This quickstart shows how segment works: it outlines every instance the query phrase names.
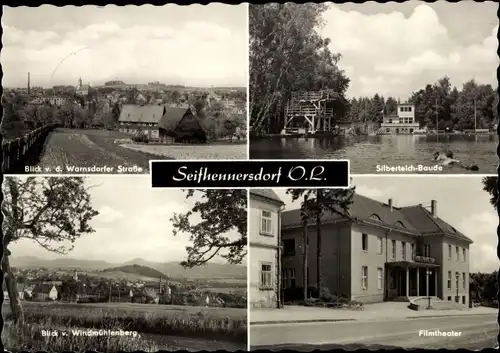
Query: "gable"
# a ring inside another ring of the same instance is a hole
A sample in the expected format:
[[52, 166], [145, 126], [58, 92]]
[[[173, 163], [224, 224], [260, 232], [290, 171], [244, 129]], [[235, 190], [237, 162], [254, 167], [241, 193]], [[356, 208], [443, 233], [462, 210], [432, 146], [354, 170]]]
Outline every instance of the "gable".
[[198, 130], [202, 128], [197, 118], [189, 111], [186, 112], [186, 113], [181, 119], [175, 128], [175, 131], [182, 132], [190, 132], [194, 130]]

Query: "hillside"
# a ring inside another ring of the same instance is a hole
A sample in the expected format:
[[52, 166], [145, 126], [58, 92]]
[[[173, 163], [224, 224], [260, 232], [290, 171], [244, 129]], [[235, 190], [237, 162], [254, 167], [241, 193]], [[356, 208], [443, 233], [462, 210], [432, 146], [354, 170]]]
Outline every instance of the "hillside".
[[106, 269], [101, 272], [118, 272], [140, 276], [159, 279], [160, 278], [166, 278], [167, 276], [163, 273], [147, 266], [144, 266], [136, 264], [127, 265]]
[[186, 269], [180, 266], [179, 262], [152, 262], [139, 258], [134, 259], [121, 264], [115, 264], [104, 261], [94, 260], [86, 260], [70, 258], [62, 258], [50, 260], [42, 259], [31, 256], [13, 257], [10, 260], [12, 267], [23, 268], [72, 269], [78, 269], [84, 271], [104, 271], [135, 274], [142, 277], [148, 277], [159, 278], [160, 273], [173, 279], [178, 278], [210, 280], [217, 279], [237, 279], [246, 280], [247, 276], [247, 266], [215, 263], [209, 263], [205, 265], [190, 269]]

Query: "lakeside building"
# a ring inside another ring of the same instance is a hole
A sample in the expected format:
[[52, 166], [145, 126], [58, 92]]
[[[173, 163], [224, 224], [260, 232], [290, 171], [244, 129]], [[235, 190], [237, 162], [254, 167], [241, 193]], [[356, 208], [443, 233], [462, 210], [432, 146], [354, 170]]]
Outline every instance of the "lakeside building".
[[280, 251], [281, 215], [284, 205], [283, 201], [277, 196], [275, 192], [269, 189], [261, 189], [263, 190], [252, 189], [250, 192], [250, 210], [249, 214], [250, 224], [249, 246], [251, 255], [249, 280], [250, 284], [249, 293], [251, 307], [272, 307], [276, 308], [280, 306]]
[[[432, 200], [428, 208], [421, 204], [407, 207], [395, 207], [391, 199], [384, 203], [356, 194], [350, 207], [351, 218], [325, 213], [322, 218], [322, 270], [323, 284], [330, 292], [345, 295], [351, 300], [367, 303], [395, 300], [409, 301], [413, 298], [430, 296], [434, 299], [456, 302], [460, 305], [469, 305], [469, 246], [474, 242], [438, 216], [436, 200]], [[282, 249], [281, 259], [283, 277], [282, 282], [285, 295], [296, 288], [303, 288], [303, 230], [300, 209], [282, 212]], [[317, 274], [316, 268], [316, 230], [314, 220], [310, 220], [308, 231], [308, 276], [309, 280], [308, 287], [314, 287]], [[252, 262], [261, 258], [252, 252]]]
[[410, 103], [406, 103], [402, 104], [398, 104], [396, 112], [392, 113], [388, 116], [384, 116], [379, 132], [381, 134], [412, 134], [419, 130], [419, 123], [415, 119], [415, 106]]

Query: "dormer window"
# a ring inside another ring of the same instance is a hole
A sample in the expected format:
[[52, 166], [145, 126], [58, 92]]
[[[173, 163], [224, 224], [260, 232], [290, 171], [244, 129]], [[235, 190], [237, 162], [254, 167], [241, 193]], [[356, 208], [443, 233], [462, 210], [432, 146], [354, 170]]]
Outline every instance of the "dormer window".
[[382, 222], [381, 218], [377, 215], [376, 214], [372, 214], [369, 218], [370, 220], [379, 221], [377, 222]]
[[398, 223], [397, 221], [395, 225], [398, 226], [396, 227], [406, 228], [404, 224], [400, 221], [398, 221]]

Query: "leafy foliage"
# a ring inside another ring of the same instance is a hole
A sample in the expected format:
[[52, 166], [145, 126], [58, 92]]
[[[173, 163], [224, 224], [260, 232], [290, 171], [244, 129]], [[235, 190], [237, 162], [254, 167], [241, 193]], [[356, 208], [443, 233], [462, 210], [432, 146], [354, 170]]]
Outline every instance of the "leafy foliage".
[[[233, 264], [241, 264], [247, 252], [247, 190], [186, 190], [186, 198], [188, 199], [194, 196], [195, 192], [202, 195], [201, 201], [196, 201], [191, 210], [183, 214], [175, 214], [171, 219], [174, 229], [174, 235], [181, 233], [189, 233], [192, 245], [186, 247], [188, 258], [180, 264], [187, 268], [201, 265], [218, 255]], [[238, 232], [237, 239], [230, 239], [227, 233], [234, 229]], [[194, 226], [191, 222], [191, 218], [195, 214], [202, 220]]]
[[487, 191], [486, 192], [491, 195], [490, 202], [494, 207], [496, 210], [498, 207], [498, 199], [499, 195], [498, 194], [497, 181], [497, 177], [496, 177], [488, 176], [490, 177], [485, 177], [482, 179], [483, 187], [483, 191]]
[[283, 125], [283, 118], [281, 114], [293, 91], [310, 91], [324, 89], [333, 89], [342, 96], [347, 89], [350, 81], [345, 74], [337, 65], [342, 55], [333, 53], [329, 49], [330, 40], [322, 38], [315, 29], [322, 24], [321, 15], [326, 10], [326, 5], [313, 3], [301, 4], [288, 3], [284, 4], [271, 3], [263, 5], [249, 5], [250, 41], [250, 124], [253, 132], [258, 132], [264, 129], [271, 131], [279, 131]]
[[[479, 129], [491, 129], [498, 120], [498, 90], [493, 89], [491, 85], [481, 85], [472, 80], [466, 82], [461, 90], [452, 86], [450, 79], [445, 76], [433, 84], [427, 84], [424, 88], [412, 93], [408, 100], [415, 105], [415, 117], [420, 126], [435, 129], [437, 124], [439, 130], [450, 129], [448, 130]], [[391, 97], [384, 97], [376, 94], [372, 97], [359, 97], [351, 99], [348, 114], [349, 120], [356, 122], [382, 122], [383, 117], [395, 112], [399, 98]], [[476, 113], [476, 125], [473, 117]]]
[[25, 178], [7, 177], [4, 183], [4, 201], [2, 205], [2, 210], [4, 214], [4, 246], [21, 239], [28, 239], [34, 241], [47, 250], [64, 254], [71, 250], [72, 246], [68, 249], [63, 246], [53, 246], [54, 242], [68, 241], [72, 243], [82, 235], [95, 232], [89, 223], [98, 213], [92, 206], [88, 187], [84, 185], [84, 179], [80, 177], [31, 177]]

